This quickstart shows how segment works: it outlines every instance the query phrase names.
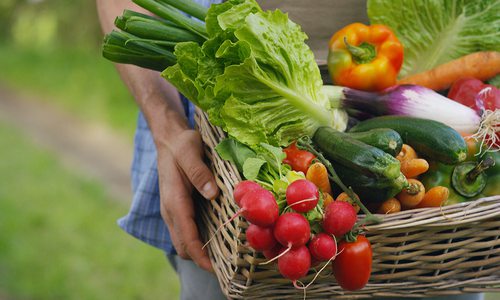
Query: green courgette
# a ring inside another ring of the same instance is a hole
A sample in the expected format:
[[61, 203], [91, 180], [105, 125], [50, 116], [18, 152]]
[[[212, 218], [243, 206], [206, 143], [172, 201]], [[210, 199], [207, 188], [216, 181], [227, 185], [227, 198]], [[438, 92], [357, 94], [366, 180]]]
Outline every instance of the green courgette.
[[379, 178], [375, 178], [360, 174], [351, 169], [338, 164], [334, 164], [334, 167], [343, 183], [347, 186], [350, 186], [359, 197], [366, 203], [383, 201], [395, 196], [397, 194], [408, 184], [406, 179], [402, 172], [396, 179]]
[[464, 161], [467, 156], [467, 146], [464, 140], [458, 132], [452, 128], [442, 123], [432, 120], [402, 116], [383, 116], [370, 119], [359, 123], [350, 129], [350, 132], [361, 132], [371, 130], [377, 128], [390, 128], [398, 132], [401, 136], [404, 142], [414, 148], [416, 152], [429, 158], [447, 164], [455, 164]]
[[357, 140], [380, 149], [392, 155], [393, 156], [397, 156], [401, 150], [403, 143], [401, 136], [395, 130], [387, 128], [378, 128], [362, 132], [354, 132], [348, 133], [349, 136]]
[[377, 148], [357, 140], [347, 134], [328, 127], [320, 127], [315, 133], [313, 137], [313, 141], [327, 159], [336, 164], [340, 164], [357, 172], [373, 178], [379, 178], [396, 179], [400, 174], [400, 165], [399, 161], [389, 154]]

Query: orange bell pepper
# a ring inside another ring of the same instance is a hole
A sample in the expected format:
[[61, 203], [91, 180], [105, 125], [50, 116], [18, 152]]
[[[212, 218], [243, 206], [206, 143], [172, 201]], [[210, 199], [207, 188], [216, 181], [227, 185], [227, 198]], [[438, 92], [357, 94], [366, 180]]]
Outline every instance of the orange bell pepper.
[[334, 84], [361, 90], [372, 91], [379, 91], [396, 84], [396, 79], [403, 62], [403, 46], [392, 31], [387, 27], [383, 25], [373, 25], [369, 26], [359, 23], [353, 23], [336, 32], [332, 37], [329, 44], [328, 68]]

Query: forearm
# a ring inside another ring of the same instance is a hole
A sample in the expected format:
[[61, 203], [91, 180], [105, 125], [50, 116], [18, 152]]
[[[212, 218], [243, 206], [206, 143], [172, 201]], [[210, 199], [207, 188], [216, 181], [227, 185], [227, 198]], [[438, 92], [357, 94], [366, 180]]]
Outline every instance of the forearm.
[[[160, 76], [158, 72], [144, 69], [131, 65], [127, 65], [117, 64], [116, 67], [122, 79], [132, 94], [135, 100], [144, 114], [152, 132], [157, 145], [165, 144], [167, 140], [176, 133], [188, 127], [179, 95], [176, 89]], [[106, 33], [114, 29], [114, 20], [116, 16], [121, 15], [124, 9], [129, 9], [144, 12], [141, 8], [137, 6], [130, 1], [124, 0], [97, 0], [97, 7], [102, 30]]]

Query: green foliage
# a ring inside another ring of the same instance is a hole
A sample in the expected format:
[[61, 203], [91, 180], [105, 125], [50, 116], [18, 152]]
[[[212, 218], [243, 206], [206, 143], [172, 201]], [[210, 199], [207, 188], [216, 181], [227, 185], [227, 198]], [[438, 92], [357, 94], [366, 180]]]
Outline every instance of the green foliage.
[[405, 47], [404, 52], [404, 62], [400, 75], [402, 77], [425, 71], [439, 65], [473, 52], [491, 50], [500, 52], [500, 0], [482, 0], [478, 1], [458, 0], [430, 0], [426, 1], [412, 0], [370, 0], [367, 4], [367, 12], [372, 24], [384, 24], [392, 28]]
[[212, 5], [208, 11], [206, 22], [209, 39], [201, 46], [193, 42], [180, 43], [176, 45], [174, 54], [177, 58], [177, 64], [167, 69], [161, 74], [195, 104], [208, 113], [211, 122], [222, 127], [230, 136], [243, 143], [252, 146], [264, 143], [275, 145], [286, 145], [303, 135], [312, 135], [319, 126], [331, 126], [341, 130], [345, 129], [347, 118], [338, 117], [338, 110], [331, 107], [327, 96], [322, 90], [323, 83], [312, 51], [304, 42], [307, 37], [300, 27], [288, 19], [288, 15], [278, 10], [263, 12], [254, 0], [231, 0], [218, 5]]
[[135, 240], [119, 229], [114, 221], [126, 213], [128, 205], [109, 198], [100, 184], [84, 178], [61, 166], [56, 157], [36, 148], [12, 129], [0, 123], [0, 220], [0, 290], [14, 299], [148, 299], [177, 299], [179, 292], [177, 278], [162, 252]]

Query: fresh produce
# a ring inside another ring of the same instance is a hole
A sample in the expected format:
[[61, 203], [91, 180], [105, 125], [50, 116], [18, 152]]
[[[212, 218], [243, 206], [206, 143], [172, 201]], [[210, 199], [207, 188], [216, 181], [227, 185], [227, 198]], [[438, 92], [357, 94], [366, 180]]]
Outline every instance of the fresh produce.
[[241, 1], [233, 0], [216, 5], [212, 5], [207, 14], [206, 21], [208, 40], [201, 46], [195, 42], [178, 43], [175, 48], [177, 64], [166, 69], [162, 74], [170, 82], [191, 101], [209, 114], [210, 123], [220, 126], [231, 136], [240, 142], [250, 145], [266, 144], [286, 146], [302, 135], [312, 135], [319, 126], [329, 126], [341, 130], [346, 128], [347, 116], [344, 111], [332, 107], [323, 91], [320, 73], [312, 52], [304, 42], [306, 36], [298, 25], [289, 20], [287, 15], [278, 10], [263, 12], [254, 0]]
[[448, 165], [436, 162], [431, 162], [430, 166], [428, 171], [419, 177], [419, 179], [429, 192], [434, 187], [440, 186], [444, 187], [448, 189], [449, 193], [448, 199], [446, 200], [445, 205], [450, 205], [467, 201], [468, 199], [457, 193], [451, 184], [451, 176], [455, 165]]
[[369, 240], [363, 235], [358, 235], [353, 242], [347, 241], [341, 241], [338, 246], [338, 253], [339, 253], [333, 262], [333, 273], [339, 285], [344, 289], [351, 291], [362, 289], [367, 283], [371, 275], [372, 263], [372, 249]]
[[424, 173], [428, 170], [429, 166], [428, 162], [424, 159], [419, 158], [416, 158], [412, 159], [408, 159], [401, 161], [401, 171], [406, 178], [414, 178]]
[[334, 34], [329, 43], [328, 68], [334, 84], [362, 90], [377, 91], [382, 90], [395, 84], [397, 76], [403, 62], [403, 47], [396, 37], [389, 28], [383, 25], [375, 25], [369, 26], [359, 23], [353, 23], [343, 28]]
[[384, 201], [383, 201], [378, 210], [378, 213], [385, 214], [387, 214], [396, 213], [401, 211], [401, 204], [399, 200], [395, 198], [390, 198]]
[[487, 176], [484, 171], [496, 163], [491, 156], [487, 156], [486, 158], [477, 163], [472, 161], [466, 162], [459, 164], [454, 168], [451, 179], [452, 185], [459, 194], [466, 197], [473, 197], [479, 195], [485, 187], [487, 182]]
[[411, 84], [423, 86], [437, 91], [447, 89], [457, 80], [463, 77], [472, 77], [481, 80], [486, 80], [500, 73], [500, 52], [492, 51], [487, 52], [477, 52], [463, 56], [443, 64], [437, 66], [427, 71], [406, 77], [398, 81], [398, 84]]
[[328, 193], [323, 192], [323, 208], [327, 207], [330, 204], [334, 201], [333, 196]]
[[406, 160], [410, 160], [418, 158], [418, 157], [415, 151], [411, 146], [407, 144], [403, 144], [403, 145], [400, 152], [396, 157], [400, 162], [402, 162]]
[[233, 197], [237, 205], [241, 205], [241, 200], [245, 194], [246, 194], [252, 191], [262, 189], [260, 185], [255, 182], [249, 180], [245, 180], [236, 184], [233, 191]]
[[419, 180], [415, 179], [408, 179], [409, 186], [401, 191], [396, 197], [401, 204], [403, 208], [413, 208], [417, 206], [421, 202], [424, 197], [425, 193], [425, 188], [423, 184]]
[[280, 216], [279, 217], [274, 227], [274, 235], [277, 241], [283, 246], [289, 249], [305, 245], [309, 241], [310, 237], [310, 228], [309, 223], [305, 217], [299, 213], [289, 212], [290, 213], [285, 213]]
[[292, 208], [295, 211], [301, 213], [305, 213], [312, 210], [317, 206], [319, 199], [319, 191], [315, 184], [305, 179], [299, 179], [289, 184], [286, 190], [286, 198], [288, 206]]
[[448, 199], [450, 192], [448, 188], [443, 186], [435, 186], [428, 190], [425, 194], [422, 200], [415, 208], [434, 207], [439, 207], [445, 204]]
[[[421, 86], [413, 85], [398, 85], [387, 89], [379, 93], [372, 93], [335, 86], [325, 86], [324, 89], [328, 94], [333, 105], [340, 107], [356, 109], [369, 113], [375, 116], [386, 115], [396, 115], [429, 119], [443, 123], [461, 132], [466, 132], [473, 133], [477, 132], [481, 124], [481, 117], [472, 109], [445, 97], [430, 89]], [[494, 124], [484, 124], [490, 126]]]
[[278, 256], [285, 248], [278, 243], [273, 248], [264, 250], [262, 252], [265, 258], [269, 260], [272, 260]]
[[[360, 208], [356, 203], [347, 193], [343, 192], [339, 194], [335, 200], [336, 201], [342, 202], [346, 202], [352, 205], [356, 212], [357, 214], [360, 210]], [[356, 193], [355, 196], [359, 197]]]
[[359, 173], [380, 178], [394, 179], [400, 176], [400, 162], [390, 155], [379, 149], [359, 141], [351, 137], [347, 134], [332, 129], [328, 127], [321, 127], [314, 133], [313, 140], [317, 146], [331, 162], [341, 164]]
[[400, 116], [383, 116], [364, 121], [351, 128], [350, 131], [355, 132], [370, 130], [376, 128], [389, 128], [393, 129], [399, 133], [405, 143], [413, 147], [417, 152], [430, 158], [444, 163], [453, 164], [466, 160], [467, 155], [467, 146], [463, 138], [457, 131], [442, 123], [432, 120]]
[[467, 1], [459, 0], [435, 1], [405, 0], [368, 0], [367, 5], [367, 13], [371, 24], [383, 24], [393, 29], [396, 35], [403, 45], [405, 58], [400, 74], [401, 78], [426, 71], [444, 63], [471, 53], [482, 51], [499, 51], [500, 39], [499, 31], [500, 21], [498, 17], [500, 9], [500, 3], [496, 0]]
[[245, 219], [254, 224], [263, 227], [268, 227], [273, 225], [276, 221], [278, 219], [279, 211], [278, 205], [274, 196], [272, 193], [264, 189], [257, 190], [253, 190], [243, 196], [241, 200], [241, 207], [238, 213], [241, 213], [245, 218]]
[[331, 236], [327, 234], [323, 233], [319, 233], [313, 237], [309, 243], [309, 250], [311, 255], [315, 260], [320, 261], [328, 261], [337, 254], [337, 245], [335, 239]]
[[292, 170], [303, 172], [305, 174], [307, 173], [310, 166], [315, 157], [313, 154], [305, 150], [298, 149], [295, 143], [293, 143], [287, 147], [282, 150], [286, 154], [286, 158], [282, 162], [291, 166]]
[[395, 131], [391, 129], [387, 128], [378, 128], [370, 130], [363, 132], [352, 132], [348, 133], [350, 137], [369, 145], [373, 146], [382, 150], [387, 153], [391, 154], [392, 156], [396, 156], [401, 150], [403, 143], [401, 136]]
[[323, 192], [331, 195], [332, 191], [331, 186], [328, 175], [328, 172], [326, 168], [323, 164], [319, 162], [316, 162], [309, 166], [309, 167], [306, 174], [306, 179], [312, 182], [316, 186]]
[[[493, 111], [500, 108], [500, 90], [493, 86], [488, 84], [484, 84], [481, 80], [474, 78], [463, 77], [455, 81], [454, 81], [447, 95], [447, 97], [456, 101], [475, 110], [478, 114], [482, 114], [484, 110], [491, 110]], [[479, 92], [484, 93], [484, 97], [480, 97]], [[500, 71], [500, 66], [496, 69]]]
[[322, 225], [325, 232], [336, 236], [340, 237], [349, 232], [353, 227], [356, 222], [357, 218], [357, 214], [355, 210], [351, 204], [347, 202], [335, 201], [327, 206], [325, 210], [324, 220]]
[[278, 258], [278, 267], [279, 271], [284, 277], [289, 279], [293, 282], [296, 287], [298, 287], [296, 284], [297, 280], [305, 276], [308, 272], [311, 265], [311, 257], [308, 248], [303, 245], [291, 249]]
[[395, 178], [383, 178], [365, 175], [351, 169], [340, 164], [334, 164], [333, 166], [338, 173], [341, 180], [344, 184], [351, 187], [356, 193], [361, 198], [367, 203], [374, 202], [380, 202], [395, 196], [398, 193], [407, 185], [407, 181], [404, 175], [400, 172], [399, 176]]
[[261, 227], [254, 224], [249, 224], [249, 225], [245, 232], [246, 236], [246, 239], [251, 247], [255, 250], [258, 251], [271, 250], [278, 244], [274, 236], [273, 229], [272, 227]]

